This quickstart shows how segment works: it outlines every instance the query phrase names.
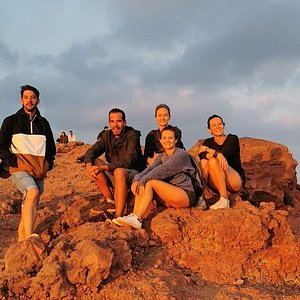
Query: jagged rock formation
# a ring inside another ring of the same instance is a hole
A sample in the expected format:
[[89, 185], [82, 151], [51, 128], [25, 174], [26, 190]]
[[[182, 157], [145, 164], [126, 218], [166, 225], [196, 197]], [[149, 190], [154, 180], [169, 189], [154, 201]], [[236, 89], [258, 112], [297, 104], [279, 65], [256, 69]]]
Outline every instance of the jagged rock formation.
[[[19, 209], [21, 197], [7, 180], [0, 180], [1, 236], [7, 239], [0, 248], [2, 260], [0, 278], [0, 295], [6, 299], [150, 299], [298, 299], [300, 295], [300, 229], [297, 220], [299, 213], [300, 193], [297, 189], [295, 171], [296, 163], [285, 146], [256, 139], [241, 138], [242, 159], [248, 180], [247, 184], [251, 197], [262, 204], [258, 208], [241, 199], [235, 194], [232, 209], [213, 211], [203, 211], [196, 209], [166, 209], [145, 221], [145, 229], [139, 230], [118, 227], [109, 220], [104, 221], [100, 218], [90, 214], [89, 209], [97, 204], [100, 194], [96, 187], [85, 174], [83, 164], [76, 159], [84, 154], [89, 145], [77, 145], [68, 149], [64, 146], [58, 153], [55, 167], [46, 180], [46, 190], [41, 200], [36, 231], [42, 236], [42, 241], [33, 238], [16, 244], [15, 239], [18, 219], [14, 216]], [[283, 202], [288, 192], [294, 203], [294, 207], [286, 206]], [[197, 154], [198, 142], [190, 151]], [[14, 237], [9, 236], [8, 232], [13, 232]]]

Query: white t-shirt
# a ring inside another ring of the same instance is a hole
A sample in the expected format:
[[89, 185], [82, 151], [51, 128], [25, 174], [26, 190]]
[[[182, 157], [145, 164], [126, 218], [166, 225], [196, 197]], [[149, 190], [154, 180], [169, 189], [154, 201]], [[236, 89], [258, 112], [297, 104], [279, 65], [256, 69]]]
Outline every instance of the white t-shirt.
[[72, 135], [69, 134], [68, 137], [68, 142], [71, 142], [76, 141], [76, 136], [74, 134]]

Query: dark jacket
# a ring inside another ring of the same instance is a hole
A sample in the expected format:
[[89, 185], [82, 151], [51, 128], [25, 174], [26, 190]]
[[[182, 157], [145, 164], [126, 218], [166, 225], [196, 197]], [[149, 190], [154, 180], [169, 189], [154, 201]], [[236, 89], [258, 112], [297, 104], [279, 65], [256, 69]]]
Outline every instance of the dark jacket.
[[129, 169], [134, 169], [138, 171], [142, 171], [145, 167], [145, 163], [142, 154], [140, 142], [140, 131], [138, 131], [129, 126], [125, 126], [119, 138], [115, 137], [111, 130], [107, 130], [102, 133], [99, 140], [85, 153], [85, 162], [89, 162], [94, 163], [94, 160], [104, 153], [108, 164], [109, 171], [113, 171], [115, 169], [119, 167]]
[[29, 115], [25, 113], [23, 108], [16, 113], [4, 119], [0, 132], [0, 158], [6, 166], [8, 166], [11, 173], [18, 171], [26, 171], [27, 173], [35, 178], [40, 179], [44, 178], [46, 174], [46, 167], [45, 158], [49, 165], [49, 170], [53, 169], [53, 163], [55, 158], [56, 150], [54, 139], [49, 123], [45, 118], [41, 116], [38, 110], [32, 120], [30, 120]]

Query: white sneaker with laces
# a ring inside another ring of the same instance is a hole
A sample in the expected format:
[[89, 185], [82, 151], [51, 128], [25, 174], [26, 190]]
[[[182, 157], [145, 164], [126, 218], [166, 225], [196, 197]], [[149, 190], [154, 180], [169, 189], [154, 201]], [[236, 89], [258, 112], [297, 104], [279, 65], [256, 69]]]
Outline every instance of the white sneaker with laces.
[[131, 214], [123, 217], [119, 217], [115, 219], [112, 220], [113, 222], [114, 223], [121, 226], [130, 226], [136, 229], [141, 229], [142, 227], [142, 223], [139, 219], [138, 216], [132, 213]]
[[230, 201], [226, 198], [221, 196], [219, 200], [220, 201], [217, 201], [214, 205], [210, 206], [210, 209], [214, 210], [219, 209], [228, 208], [230, 207], [229, 202]]

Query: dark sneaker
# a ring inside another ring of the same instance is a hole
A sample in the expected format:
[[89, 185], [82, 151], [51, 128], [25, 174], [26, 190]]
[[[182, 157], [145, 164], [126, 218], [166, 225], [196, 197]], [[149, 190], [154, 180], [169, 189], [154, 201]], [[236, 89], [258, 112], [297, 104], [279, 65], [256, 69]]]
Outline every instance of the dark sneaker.
[[102, 214], [104, 212], [111, 212], [109, 213], [115, 212], [115, 205], [106, 201], [104, 201], [99, 204], [99, 205], [94, 207], [90, 209], [91, 212], [95, 214]]

